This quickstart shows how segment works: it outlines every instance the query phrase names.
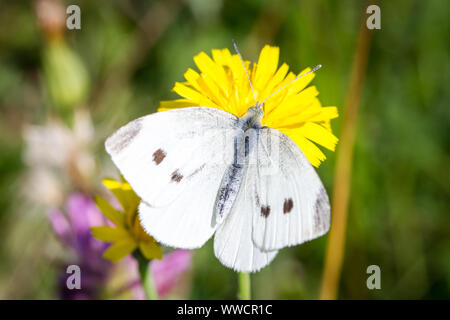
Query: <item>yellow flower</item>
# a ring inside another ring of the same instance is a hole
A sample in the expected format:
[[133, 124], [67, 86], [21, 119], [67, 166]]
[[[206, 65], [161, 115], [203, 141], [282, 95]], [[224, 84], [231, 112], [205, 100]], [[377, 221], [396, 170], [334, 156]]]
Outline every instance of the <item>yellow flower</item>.
[[96, 203], [106, 218], [115, 224], [115, 227], [107, 226], [92, 227], [91, 231], [94, 237], [102, 241], [114, 243], [104, 252], [104, 258], [117, 262], [129, 254], [138, 249], [147, 260], [155, 259], [162, 259], [162, 250], [156, 240], [144, 231], [140, 223], [137, 210], [140, 200], [127, 182], [121, 182], [111, 179], [104, 179], [103, 183], [114, 195], [120, 203], [122, 210], [117, 210], [111, 206], [109, 202], [100, 197], [96, 197]]
[[[263, 125], [279, 130], [291, 138], [300, 148], [311, 163], [317, 168], [326, 157], [316, 144], [320, 145], [334, 152], [338, 139], [331, 131], [330, 120], [339, 116], [336, 106], [322, 107], [318, 97], [318, 92], [315, 86], [308, 86], [315, 75], [311, 73], [296, 81], [270, 98], [265, 104], [264, 109]], [[211, 58], [203, 51], [194, 57], [194, 61], [201, 73], [189, 68], [184, 75], [186, 82], [176, 82], [173, 90], [184, 98], [162, 102], [158, 111], [163, 111], [175, 108], [195, 106], [205, 106], [217, 108], [231, 113], [239, 117], [243, 116], [251, 106], [255, 104], [248, 80], [241, 62], [237, 54], [232, 55], [228, 49], [214, 49]], [[266, 45], [261, 51], [258, 62], [251, 65], [247, 60], [245, 64], [257, 98], [260, 103], [271, 94], [296, 77], [294, 73], [288, 72], [289, 66], [284, 63], [278, 69], [279, 48]], [[298, 75], [308, 72], [311, 68], [307, 68]]]

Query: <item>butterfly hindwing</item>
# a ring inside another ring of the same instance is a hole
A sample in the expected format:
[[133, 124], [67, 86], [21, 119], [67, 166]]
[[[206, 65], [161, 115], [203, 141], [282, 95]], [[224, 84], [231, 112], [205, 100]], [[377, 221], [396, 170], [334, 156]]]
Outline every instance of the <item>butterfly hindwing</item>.
[[[237, 190], [227, 190], [230, 192], [238, 191], [235, 197], [230, 197], [225, 206], [228, 208], [224, 214], [222, 223], [218, 226], [214, 240], [214, 249], [216, 257], [226, 266], [240, 272], [254, 272], [269, 264], [273, 260], [278, 251], [265, 252], [256, 246], [252, 238], [253, 203], [252, 198], [253, 191], [252, 184], [255, 180], [251, 179], [255, 172], [254, 167], [249, 165], [249, 159], [245, 146], [236, 149], [243, 151], [243, 156], [244, 160], [241, 166], [230, 166], [232, 172], [236, 171], [235, 176], [242, 177], [239, 186]], [[251, 129], [244, 135], [249, 138], [240, 141], [250, 146], [256, 142], [256, 131]], [[234, 189], [233, 183], [228, 186]]]
[[192, 177], [191, 185], [188, 190], [181, 193], [176, 200], [167, 206], [161, 207], [152, 207], [142, 200], [139, 209], [139, 216], [141, 223], [145, 230], [159, 242], [165, 245], [178, 248], [191, 249], [201, 247], [213, 234], [217, 227], [216, 219], [213, 218], [213, 212], [217, 190], [219, 188], [220, 180], [219, 174], [212, 173], [208, 174], [199, 174]]
[[257, 247], [252, 239], [252, 202], [246, 199], [245, 188], [241, 186], [233, 207], [221, 224], [218, 227], [214, 239], [214, 251], [217, 258], [226, 266], [240, 272], [254, 272], [259, 270], [267, 265], [275, 258], [277, 251], [266, 252]]

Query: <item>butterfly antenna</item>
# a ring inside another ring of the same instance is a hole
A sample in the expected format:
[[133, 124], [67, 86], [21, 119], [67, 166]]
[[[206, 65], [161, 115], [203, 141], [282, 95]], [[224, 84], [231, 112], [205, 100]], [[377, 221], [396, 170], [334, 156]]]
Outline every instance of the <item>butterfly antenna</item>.
[[271, 97], [286, 87], [300, 78], [310, 73], [314, 72], [322, 67], [323, 66], [319, 64], [311, 70], [305, 73], [300, 75], [277, 90], [268, 96], [261, 104], [263, 104]]
[[234, 41], [236, 40], [232, 40], [234, 48], [239, 57], [244, 69], [246, 75], [252, 92], [255, 102], [255, 106], [259, 105], [258, 104], [258, 101], [257, 101], [255, 93], [253, 89], [252, 82], [251, 84], [250, 78], [248, 74], [243, 60], [241, 54], [240, 55], [237, 45], [238, 44]]

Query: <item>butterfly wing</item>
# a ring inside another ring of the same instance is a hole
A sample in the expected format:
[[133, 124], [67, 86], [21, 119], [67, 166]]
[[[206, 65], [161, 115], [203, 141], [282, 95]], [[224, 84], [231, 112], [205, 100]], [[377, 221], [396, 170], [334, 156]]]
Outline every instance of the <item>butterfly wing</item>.
[[[257, 247], [252, 240], [252, 219], [251, 208], [239, 206], [239, 209], [232, 210], [224, 221], [219, 226], [214, 237], [214, 251], [216, 256], [222, 264], [239, 272], [254, 272], [259, 270], [267, 265], [275, 258], [277, 251], [265, 252]], [[252, 203], [249, 201], [242, 201], [242, 203]], [[239, 203], [240, 199], [235, 200]]]
[[213, 234], [217, 227], [216, 219], [213, 218], [213, 212], [217, 190], [219, 188], [220, 178], [214, 174], [199, 174], [193, 177], [191, 181], [191, 188], [181, 193], [179, 197], [168, 206], [160, 207], [152, 207], [142, 200], [139, 206], [139, 216], [141, 223], [145, 230], [159, 242], [165, 245], [177, 248], [192, 249], [201, 247]]
[[257, 247], [265, 251], [277, 250], [286, 246], [293, 246], [318, 237], [327, 232], [330, 225], [330, 208], [328, 196], [320, 179], [310, 163], [296, 144], [289, 138], [278, 130], [265, 127], [259, 130], [256, 146], [250, 156], [256, 162], [254, 178], [253, 196], [253, 240]]
[[[226, 139], [227, 132], [232, 132], [238, 120], [234, 115], [218, 109], [203, 107], [192, 107], [171, 110], [148, 115], [128, 123], [107, 139], [105, 146], [113, 161], [120, 171], [136, 192], [144, 201], [154, 207], [160, 207], [168, 205], [174, 201], [185, 188], [193, 186], [191, 178], [201, 172], [205, 175], [213, 174], [214, 169], [225, 170], [227, 165], [225, 157], [232, 157], [232, 145], [227, 148]], [[223, 172], [217, 172], [221, 180]]]
[[[278, 251], [265, 252], [256, 246], [252, 240], [253, 201], [255, 174], [254, 166], [249, 166], [248, 157], [244, 166], [234, 168], [243, 172], [236, 173], [236, 176], [244, 176], [235, 198], [229, 198], [233, 203], [224, 205], [231, 208], [224, 218], [222, 223], [218, 226], [214, 240], [214, 251], [217, 258], [226, 266], [240, 272], [255, 272], [267, 265], [273, 260]], [[250, 139], [248, 140], [250, 145], [254, 145], [256, 136], [254, 130], [249, 130], [246, 134]], [[234, 189], [231, 183], [230, 188]]]
[[116, 166], [142, 200], [139, 209], [141, 223], [146, 231], [162, 243], [170, 246], [182, 248], [194, 248], [202, 246], [211, 236], [216, 228], [216, 221], [212, 219], [217, 192], [223, 175], [233, 156], [233, 145], [229, 146], [227, 135], [232, 133], [238, 118], [222, 110], [205, 107], [193, 107], [167, 111], [149, 115], [131, 122], [120, 129], [107, 140], [106, 148]]

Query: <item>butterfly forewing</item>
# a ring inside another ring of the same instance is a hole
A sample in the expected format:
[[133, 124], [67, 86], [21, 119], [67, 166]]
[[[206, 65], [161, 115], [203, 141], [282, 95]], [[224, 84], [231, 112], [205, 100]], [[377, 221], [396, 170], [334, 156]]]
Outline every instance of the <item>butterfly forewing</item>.
[[[328, 197], [321, 181], [314, 169], [297, 145], [285, 135], [277, 130], [269, 128], [262, 128], [259, 132], [256, 146], [250, 156], [257, 163], [253, 170], [254, 174], [246, 176], [251, 180], [245, 183], [253, 203], [253, 222], [252, 235], [254, 243], [263, 250], [269, 251], [299, 244], [320, 236], [328, 231], [330, 223], [330, 209]], [[276, 166], [278, 170], [265, 170], [266, 163]], [[269, 151], [278, 150], [278, 154], [274, 154]], [[273, 143], [279, 144], [274, 148]]]
[[121, 128], [106, 141], [106, 148], [119, 170], [135, 191], [145, 202], [154, 207], [160, 207], [169, 205], [187, 188], [195, 187], [191, 180], [197, 174], [208, 175], [217, 174], [220, 180], [227, 165], [227, 159], [232, 157], [232, 148], [224, 137], [233, 130], [238, 118], [226, 112], [216, 109], [204, 107], [193, 107], [167, 111], [153, 114], [135, 120]]
[[214, 206], [218, 188], [225, 171], [231, 162], [233, 155], [233, 147], [228, 143], [238, 118], [226, 112], [216, 109], [204, 107], [193, 107], [156, 113], [136, 120], [121, 128], [106, 141], [106, 149], [124, 177], [142, 199], [139, 209], [139, 215], [143, 228], [161, 243], [178, 248], [196, 248], [202, 246], [212, 235], [216, 229], [216, 222], [213, 218]]

